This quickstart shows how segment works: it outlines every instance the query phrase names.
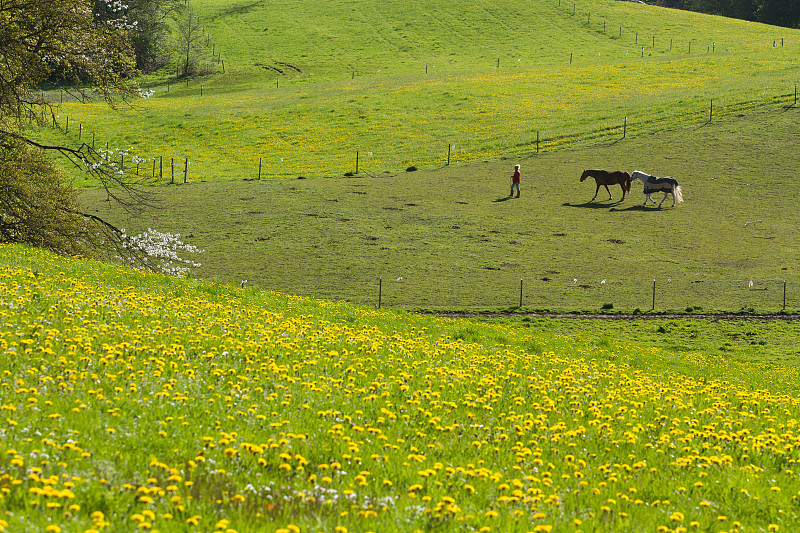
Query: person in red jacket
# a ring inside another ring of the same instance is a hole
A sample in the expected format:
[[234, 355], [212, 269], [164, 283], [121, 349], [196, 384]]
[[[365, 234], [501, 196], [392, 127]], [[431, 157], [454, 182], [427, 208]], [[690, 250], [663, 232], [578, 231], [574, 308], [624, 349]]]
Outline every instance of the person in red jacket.
[[516, 197], [519, 198], [520, 196], [520, 179], [521, 181], [520, 165], [518, 164], [514, 166], [514, 172], [512, 177], [511, 190], [509, 197], [512, 197], [514, 194], [515, 187], [517, 192]]

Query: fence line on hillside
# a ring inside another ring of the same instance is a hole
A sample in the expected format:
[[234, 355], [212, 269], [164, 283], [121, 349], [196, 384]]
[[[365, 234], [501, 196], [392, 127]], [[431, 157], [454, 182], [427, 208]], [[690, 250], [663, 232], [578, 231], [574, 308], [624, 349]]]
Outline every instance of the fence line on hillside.
[[[621, 129], [623, 139], [628, 136], [628, 116], [621, 118], [617, 127], [603, 128], [585, 133], [575, 133], [552, 137], [548, 140], [540, 138], [540, 130], [536, 130], [536, 140], [527, 143], [529, 155], [533, 153], [539, 153], [541, 149], [548, 146], [552, 148], [576, 142], [580, 140], [602, 138], [618, 134]], [[225, 71], [225, 65], [221, 57], [223, 52], [217, 49], [216, 44], [210, 42], [210, 36], [205, 33], [205, 24], [202, 28], [202, 35], [206, 37], [206, 48], [212, 48], [211, 59]], [[619, 38], [623, 39], [623, 29], [634, 37], [634, 44], [638, 45], [640, 32], [629, 27], [624, 24], [619, 24]], [[68, 90], [66, 95], [77, 101], [84, 102], [86, 97], [86, 91], [82, 89], [78, 90]], [[53, 125], [68, 134], [70, 125], [68, 116], [63, 129], [53, 114]], [[177, 159], [185, 159], [184, 184], [188, 181], [188, 168], [191, 163], [186, 153]], [[260, 180], [262, 176], [262, 158], [258, 160], [258, 173], [245, 171], [245, 176], [254, 175]], [[753, 102], [738, 102], [725, 107], [730, 108], [740, 108], [744, 109], [752, 106]], [[176, 66], [175, 83], [183, 81], [188, 89], [190, 82], [189, 75], [180, 81], [179, 74], [179, 66]], [[689, 117], [693, 117], [702, 113], [698, 111], [674, 116], [671, 120], [678, 120]], [[713, 119], [714, 109], [713, 98], [709, 104], [707, 116], [710, 123]], [[447, 165], [450, 164], [453, 147], [452, 142], [447, 142]], [[358, 158], [359, 148], [354, 148], [355, 160], [355, 174], [359, 171]], [[707, 45], [707, 52], [713, 54], [716, 50], [716, 43], [712, 42]], [[140, 160], [149, 161], [163, 160], [164, 156], [160, 155]], [[587, 10], [585, 14], [587, 18], [586, 25], [592, 25], [591, 11]], [[572, 1], [572, 17], [578, 14], [576, 1]], [[282, 74], [282, 70], [265, 65], [261, 65], [266, 69], [275, 70], [277, 74]], [[795, 84], [793, 106], [797, 106], [797, 84]], [[657, 35], [652, 35], [652, 49], [656, 48]], [[59, 92], [59, 102], [64, 103], [64, 89]], [[163, 181], [163, 162], [160, 166], [159, 181]], [[501, 58], [497, 57], [495, 69], [501, 69]], [[78, 127], [79, 141], [84, 129], [80, 122]], [[603, 18], [603, 33], [607, 32], [607, 20]], [[170, 183], [175, 184], [175, 173], [173, 167]], [[674, 38], [670, 38], [669, 52], [673, 52], [673, 42]], [[641, 124], [655, 124], [661, 120], [655, 119]], [[427, 75], [430, 64], [425, 61], [424, 70]], [[692, 39], [688, 41], [688, 50], [691, 54]], [[780, 41], [781, 48], [785, 45], [785, 39], [781, 36]], [[199, 90], [201, 96], [205, 93], [202, 83]], [[772, 43], [772, 47], [778, 47], [777, 37]], [[95, 132], [92, 132], [92, 147], [95, 143]], [[572, 64], [574, 54], [570, 53], [569, 63]], [[167, 80], [166, 93], [170, 88], [170, 80]], [[557, 7], [562, 8], [561, 0], [557, 0]], [[645, 46], [642, 46], [642, 58], [644, 55]], [[356, 72], [354, 69], [351, 77], [355, 77]], [[280, 87], [276, 78], [276, 88]], [[779, 95], [775, 98], [783, 97], [789, 95]], [[46, 101], [42, 92], [42, 101]], [[154, 171], [152, 177], [156, 177]]]
[[490, 309], [528, 312], [545, 311], [567, 312], [572, 311], [639, 313], [658, 312], [702, 313], [711, 312], [771, 314], [800, 312], [800, 279], [748, 279], [606, 278], [599, 280], [564, 279], [556, 280], [530, 277], [513, 280], [508, 276], [502, 280], [466, 274], [455, 278], [432, 275], [419, 279], [404, 276], [378, 277], [370, 281], [346, 279], [337, 279], [334, 287], [310, 289], [315, 284], [297, 278], [282, 280], [278, 278], [250, 280], [248, 286], [322, 299], [343, 300], [373, 307], [441, 309]]
[[[620, 119], [618, 124], [587, 132], [566, 134], [543, 138], [541, 131], [537, 130], [529, 142], [517, 145], [526, 147], [526, 151], [518, 157], [530, 157], [543, 151], [556, 150], [573, 145], [579, 142], [598, 141], [609, 138], [627, 138], [631, 130], [631, 121], [627, 115]], [[178, 158], [161, 155], [148, 158], [133, 156], [127, 163], [136, 162], [136, 176], [148, 176], [140, 172], [141, 163], [152, 163], [152, 171], [150, 177], [159, 182], [164, 182], [163, 159], [171, 160], [170, 184], [180, 183], [183, 174], [182, 183], [188, 183], [188, 171], [192, 163], [188, 156], [184, 154]], [[757, 103], [748, 101], [729, 104], [723, 107], [728, 115], [766, 106], [770, 104], [777, 105], [785, 109], [797, 107], [798, 85], [795, 84], [791, 92], [774, 96], [767, 102]], [[708, 108], [670, 117], [656, 118], [639, 124], [645, 125], [657, 125], [664, 122], [698, 121], [707, 124], [720, 115], [719, 101], [712, 98], [709, 102]], [[85, 134], [88, 138], [88, 130], [83, 123], [72, 120], [66, 115], [63, 126], [53, 115], [53, 127], [61, 130], [64, 135], [69, 135], [71, 123], [78, 140], [95, 150], [98, 142], [95, 131], [91, 135], [91, 143], [83, 138]], [[245, 179], [262, 179], [263, 157], [259, 157], [244, 173]], [[372, 175], [360, 162], [359, 155], [364, 152], [356, 148], [353, 152], [353, 171], [344, 172], [345, 177], [361, 173]], [[449, 166], [456, 144], [444, 143], [439, 156], [431, 155], [432, 158], [441, 160], [443, 165]], [[125, 160], [128, 150], [119, 150], [119, 163], [115, 162], [120, 170], [125, 170]], [[175, 171], [175, 159], [183, 162], [183, 170]], [[109, 143], [105, 142], [105, 151], [109, 153]], [[416, 167], [410, 167], [406, 170], [416, 170]], [[156, 172], [156, 162], [158, 162], [158, 172]]]

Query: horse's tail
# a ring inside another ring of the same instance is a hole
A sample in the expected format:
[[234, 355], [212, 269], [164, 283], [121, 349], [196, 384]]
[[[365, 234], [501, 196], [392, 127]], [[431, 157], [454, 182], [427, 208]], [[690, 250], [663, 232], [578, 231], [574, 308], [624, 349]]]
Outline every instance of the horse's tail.
[[676, 202], [679, 203], [683, 202], [683, 198], [681, 188], [680, 186], [675, 186], [674, 190], [674, 194]]

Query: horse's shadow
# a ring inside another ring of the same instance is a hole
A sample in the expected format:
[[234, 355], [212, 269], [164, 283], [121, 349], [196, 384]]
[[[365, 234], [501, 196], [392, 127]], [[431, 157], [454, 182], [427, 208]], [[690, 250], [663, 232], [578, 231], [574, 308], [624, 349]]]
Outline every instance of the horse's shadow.
[[621, 203], [621, 199], [610, 204], [593, 201], [589, 201], [581, 204], [574, 204], [569, 202], [565, 202], [562, 206], [569, 207], [573, 207], [593, 209], [604, 209], [613, 208]]
[[634, 205], [623, 208], [612, 207], [609, 211], [618, 212], [647, 212], [660, 211], [664, 209], [656, 206], [656, 207], [639, 204]]
[[605, 209], [611, 212], [633, 212], [637, 211], [646, 212], [654, 211], [655, 208], [640, 204], [633, 205], [625, 207], [620, 207], [622, 203], [622, 199], [609, 204], [607, 204], [591, 201], [581, 204], [574, 204], [567, 202], [561, 205], [567, 207], [572, 207], [594, 209]]

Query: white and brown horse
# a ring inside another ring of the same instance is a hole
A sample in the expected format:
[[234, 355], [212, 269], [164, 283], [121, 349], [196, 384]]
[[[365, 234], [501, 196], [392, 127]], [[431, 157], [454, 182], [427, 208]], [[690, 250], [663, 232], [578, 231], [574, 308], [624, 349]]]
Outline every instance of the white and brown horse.
[[663, 192], [664, 196], [658, 206], [659, 208], [670, 193], [673, 197], [673, 207], [678, 203], [683, 201], [681, 189], [677, 181], [671, 177], [655, 177], [640, 171], [634, 171], [631, 175], [631, 179], [638, 179], [642, 181], [644, 185], [643, 191], [646, 196], [644, 206], [651, 200], [655, 205], [656, 201], [651, 198], [651, 194], [657, 192]]

